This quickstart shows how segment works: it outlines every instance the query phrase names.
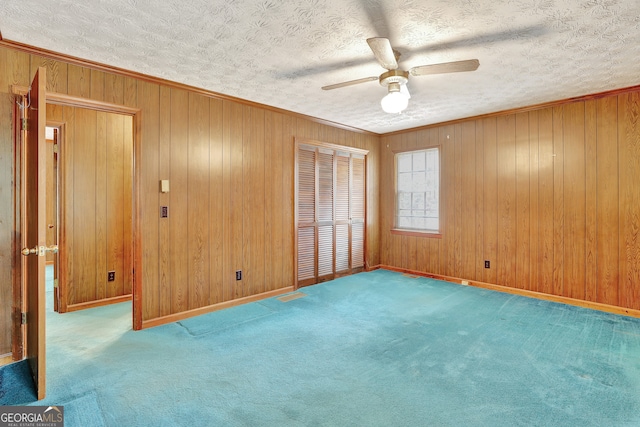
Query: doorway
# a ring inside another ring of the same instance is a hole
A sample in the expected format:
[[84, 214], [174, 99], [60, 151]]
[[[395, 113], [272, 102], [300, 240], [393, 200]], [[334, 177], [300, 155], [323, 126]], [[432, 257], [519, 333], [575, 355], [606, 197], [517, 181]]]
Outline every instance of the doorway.
[[47, 124], [54, 139], [48, 157], [49, 182], [48, 191], [48, 238], [54, 239], [61, 251], [51, 259], [53, 278], [52, 298], [54, 310], [61, 313], [132, 300], [133, 283], [133, 116], [74, 106], [47, 105]]

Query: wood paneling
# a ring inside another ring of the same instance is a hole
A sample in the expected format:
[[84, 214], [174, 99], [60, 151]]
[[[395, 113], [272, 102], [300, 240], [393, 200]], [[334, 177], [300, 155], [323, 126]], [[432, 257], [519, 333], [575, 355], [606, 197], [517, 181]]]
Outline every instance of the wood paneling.
[[[171, 314], [172, 297], [171, 280], [172, 265], [171, 258], [172, 247], [169, 243], [171, 240], [171, 220], [175, 212], [171, 211], [169, 218], [161, 218], [159, 224], [159, 250], [158, 254], [159, 270], [159, 296], [160, 300], [159, 315], [164, 316]], [[171, 135], [171, 91], [165, 87], [160, 87], [160, 120], [159, 137], [160, 141], [159, 160], [159, 171], [160, 179], [169, 180], [169, 189], [171, 186], [171, 178], [170, 174], [172, 157], [170, 141]], [[170, 206], [172, 193], [159, 193], [159, 206]]]
[[619, 305], [619, 300], [620, 260], [619, 256], [620, 228], [620, 218], [619, 190], [620, 174], [618, 136], [618, 97], [609, 97], [597, 101], [596, 121], [596, 198], [595, 202], [596, 228], [596, 279], [595, 288], [596, 301], [612, 305]]
[[[399, 255], [404, 249], [397, 244], [399, 237], [391, 233], [394, 206], [393, 151], [402, 149], [409, 133], [417, 135], [417, 149], [433, 145], [427, 131], [438, 134], [441, 145], [443, 238], [418, 238], [428, 243], [418, 244], [417, 271], [492, 284], [631, 309], [640, 309], [640, 193], [637, 188], [640, 175], [640, 93], [629, 92], [596, 99], [588, 99], [546, 108], [508, 114], [383, 136], [380, 171], [381, 205], [380, 264], [413, 271], [413, 259]], [[491, 261], [491, 269], [483, 269], [484, 260]]]
[[530, 271], [531, 245], [521, 243], [525, 242], [529, 242], [531, 238], [531, 205], [530, 200], [531, 196], [530, 175], [530, 149], [529, 113], [516, 114], [515, 166], [516, 184], [515, 190], [516, 194], [515, 205], [517, 209], [515, 213], [516, 229], [515, 242], [516, 240], [515, 283], [514, 287], [531, 290]]
[[210, 193], [210, 214], [207, 219], [210, 225], [210, 250], [209, 301], [211, 305], [224, 301], [223, 293], [224, 277], [221, 273], [223, 271], [224, 261], [223, 256], [224, 252], [223, 237], [224, 230], [223, 215], [223, 189], [220, 184], [223, 179], [223, 128], [222, 124], [223, 110], [223, 104], [221, 100], [211, 99], [209, 108], [210, 118], [209, 116], [210, 156], [209, 164], [210, 168], [208, 189]]
[[619, 303], [622, 307], [638, 308], [640, 303], [640, 192], [637, 188], [640, 181], [640, 94], [635, 93], [620, 95], [618, 100], [619, 186], [619, 254], [620, 258]]
[[188, 278], [189, 295], [188, 304], [189, 310], [209, 305], [210, 232], [209, 228], [210, 194], [210, 150], [209, 119], [210, 115], [208, 99], [200, 95], [189, 94], [189, 131], [187, 144], [188, 168], [186, 192], [188, 201], [187, 206], [187, 223], [188, 257], [187, 264], [189, 273]]

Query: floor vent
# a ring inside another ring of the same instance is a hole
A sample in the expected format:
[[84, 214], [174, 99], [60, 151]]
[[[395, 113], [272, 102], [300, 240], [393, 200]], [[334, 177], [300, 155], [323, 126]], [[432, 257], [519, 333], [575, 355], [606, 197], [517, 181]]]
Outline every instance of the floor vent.
[[302, 292], [295, 292], [276, 298], [280, 301], [283, 302], [287, 302], [300, 298], [307, 296], [308, 295]]
[[403, 273], [403, 276], [410, 278], [416, 279], [414, 278], [419, 278], [420, 276], [407, 273]]

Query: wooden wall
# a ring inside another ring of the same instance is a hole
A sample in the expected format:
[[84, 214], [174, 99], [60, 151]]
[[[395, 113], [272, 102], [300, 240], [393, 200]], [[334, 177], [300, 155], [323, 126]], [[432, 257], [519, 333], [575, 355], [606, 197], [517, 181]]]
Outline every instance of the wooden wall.
[[[640, 131], [640, 92], [631, 92], [514, 114], [508, 114], [381, 137], [381, 264], [401, 268], [518, 288], [640, 310]], [[442, 239], [392, 235], [394, 200], [394, 150], [441, 145], [441, 167]], [[484, 260], [490, 260], [491, 269], [484, 269]]]
[[[38, 66], [47, 66], [47, 90], [140, 109], [139, 139], [140, 206], [142, 251], [142, 280], [143, 319], [148, 320], [270, 290], [283, 288], [293, 285], [293, 202], [294, 136], [366, 149], [370, 151], [367, 180], [367, 261], [370, 266], [379, 264], [378, 184], [379, 136], [354, 132], [320, 123], [298, 115], [238, 101], [207, 96], [172, 85], [165, 85], [129, 76], [105, 72], [22, 52], [8, 46], [0, 46], [0, 179], [0, 220], [3, 225], [0, 238], [0, 284], [2, 325], [7, 324], [7, 303], [10, 299], [11, 265], [16, 256], [11, 248], [14, 221], [11, 183], [13, 159], [11, 116], [13, 100], [9, 94], [11, 84], [27, 86]], [[7, 326], [0, 333], [0, 355], [7, 349]], [[170, 193], [159, 193], [160, 179], [170, 179]], [[169, 205], [169, 219], [159, 219], [159, 207]], [[235, 270], [243, 270], [243, 281], [235, 281]]]
[[[78, 304], [132, 294], [132, 236], [133, 120], [131, 116], [68, 106], [48, 105], [47, 110], [48, 123], [64, 123], [64, 129], [59, 146], [61, 222], [60, 227], [63, 251], [59, 255], [61, 263], [59, 272], [61, 296], [60, 311], [64, 312]], [[115, 271], [115, 281], [107, 281], [107, 271]]]

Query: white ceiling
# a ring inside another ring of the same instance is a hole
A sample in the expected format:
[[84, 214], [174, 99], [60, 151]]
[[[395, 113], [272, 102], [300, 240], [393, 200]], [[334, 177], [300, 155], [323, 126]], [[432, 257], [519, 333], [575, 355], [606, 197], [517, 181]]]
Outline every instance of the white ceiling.
[[[0, 3], [0, 30], [2, 38], [155, 76], [373, 132], [383, 133], [640, 84], [640, 0], [81, 0], [7, 0]], [[408, 84], [412, 97], [408, 107], [400, 116], [382, 112], [379, 101], [387, 92], [375, 81], [323, 92], [321, 86], [382, 74], [385, 70], [377, 63], [365, 39], [376, 36], [387, 37], [402, 55], [399, 61], [403, 70], [418, 65], [478, 58], [481, 64], [477, 72], [411, 77]]]

